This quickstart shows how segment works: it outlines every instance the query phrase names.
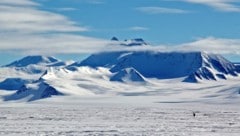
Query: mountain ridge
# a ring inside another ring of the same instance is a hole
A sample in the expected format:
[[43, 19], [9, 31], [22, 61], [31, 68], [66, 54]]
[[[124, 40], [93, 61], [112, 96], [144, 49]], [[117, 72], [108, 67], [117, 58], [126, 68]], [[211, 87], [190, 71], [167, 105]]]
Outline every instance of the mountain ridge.
[[[132, 87], [138, 90], [142, 85], [141, 91], [152, 87], [151, 92], [139, 93], [129, 92], [129, 95], [138, 94], [152, 94], [156, 93], [161, 84], [161, 80], [179, 79], [179, 81], [174, 83], [182, 82], [193, 83], [197, 84], [197, 83], [205, 81], [210, 81], [227, 80], [231, 77], [238, 77], [240, 72], [238, 65], [232, 63], [220, 55], [203, 52], [172, 52], [150, 51], [121, 51], [119, 52], [101, 52], [93, 54], [81, 62], [60, 66], [57, 64], [63, 62], [56, 59], [40, 59], [40, 61], [31, 61], [27, 64], [23, 61], [17, 61], [8, 67], [0, 68], [0, 72], [0, 73], [5, 74], [1, 70], [4, 68], [5, 71], [15, 69], [17, 74], [9, 76], [1, 76], [0, 85], [0, 89], [16, 91], [16, 92], [8, 96], [4, 96], [4, 100], [12, 100], [27, 99], [30, 101], [46, 98], [57, 95], [102, 95], [104, 94], [119, 95], [123, 94], [128, 96], [128, 92], [115, 92], [116, 88], [123, 91], [130, 89], [127, 87]], [[40, 72], [34, 72], [35, 68], [40, 68]], [[20, 62], [24, 62], [23, 64], [19, 64]], [[29, 77], [25, 77], [26, 74]]]
[[[185, 82], [196, 82], [200, 80], [210, 80], [225, 79], [228, 77], [225, 75], [237, 76], [239, 72], [238, 68], [232, 63], [220, 55], [203, 52], [169, 52], [147, 51], [127, 51], [125, 52], [112, 52], [106, 53], [106, 52], [94, 54], [90, 56], [77, 65], [74, 66], [89, 66], [94, 68], [99, 67], [105, 67], [109, 68], [112, 73], [114, 73], [126, 68], [131, 67], [135, 69], [145, 77], [148, 78], [155, 78], [162, 79], [177, 78], [186, 76]], [[195, 78], [194, 81], [190, 81], [191, 78]]]
[[34, 64], [47, 64], [59, 62], [61, 60], [56, 59], [55, 57], [49, 56], [35, 55], [31, 55], [33, 56], [27, 56], [13, 62], [9, 64], [2, 66], [5, 67], [24, 67]]

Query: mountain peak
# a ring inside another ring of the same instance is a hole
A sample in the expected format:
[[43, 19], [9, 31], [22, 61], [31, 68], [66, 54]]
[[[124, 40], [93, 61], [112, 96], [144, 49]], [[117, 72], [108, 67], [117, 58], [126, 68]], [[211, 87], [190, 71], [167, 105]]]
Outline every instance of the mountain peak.
[[133, 68], [127, 68], [123, 69], [118, 72], [111, 77], [110, 80], [111, 81], [127, 82], [129, 81], [140, 82], [144, 82], [145, 80], [143, 76], [137, 71]]
[[113, 37], [112, 36], [111, 41], [119, 41], [117, 37]]
[[128, 47], [135, 46], [142, 46], [149, 45], [141, 38], [127, 39], [123, 41], [119, 40], [117, 37], [113, 37], [112, 36], [111, 41], [116, 42], [118, 42], [117, 46], [119, 43], [119, 45], [124, 46], [130, 46]]
[[59, 61], [59, 60], [53, 57], [49, 56], [33, 55], [35, 56], [27, 56], [19, 60], [13, 62], [7, 65], [4, 66], [7, 67], [23, 67], [33, 64], [44, 64], [55, 63]]
[[210, 80], [225, 79], [229, 76], [237, 76], [237, 74], [240, 70], [240, 68], [236, 66], [232, 63], [220, 55], [197, 51], [193, 52], [167, 52], [145, 51], [136, 51], [130, 52], [127, 51], [123, 52], [111, 52], [94, 54], [82, 61], [80, 66], [101, 67], [108, 67], [112, 73], [119, 73], [120, 77], [124, 77], [128, 75], [126, 69], [130, 67], [135, 69], [138, 72], [144, 77], [148, 78], [169, 79], [174, 78], [187, 77], [189, 78], [183, 81], [191, 82], [195, 82], [199, 79], [200, 80], [206, 80], [204, 79]]
[[149, 45], [141, 38], [134, 38], [136, 39], [125, 40], [123, 45], [128, 46], [140, 46]]

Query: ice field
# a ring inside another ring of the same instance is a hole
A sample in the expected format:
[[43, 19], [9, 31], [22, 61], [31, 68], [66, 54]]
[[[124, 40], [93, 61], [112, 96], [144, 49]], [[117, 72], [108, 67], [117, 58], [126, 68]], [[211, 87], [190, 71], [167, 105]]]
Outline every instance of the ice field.
[[[27, 103], [5, 102], [0, 104], [0, 135], [8, 136], [23, 135], [21, 136], [32, 135], [85, 135], [153, 135], [176, 136], [238, 136], [240, 133], [240, 108], [238, 104], [233, 104], [190, 102], [167, 102], [161, 101], [156, 97], [151, 96], [151, 97], [98, 97], [93, 98], [87, 97], [70, 97], [64, 96]], [[197, 114], [194, 118], [193, 112]]]

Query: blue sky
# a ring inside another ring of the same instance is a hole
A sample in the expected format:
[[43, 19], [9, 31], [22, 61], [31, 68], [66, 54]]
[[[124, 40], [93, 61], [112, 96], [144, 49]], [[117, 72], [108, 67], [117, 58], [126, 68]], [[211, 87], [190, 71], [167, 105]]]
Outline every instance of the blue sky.
[[0, 64], [5, 64], [19, 57], [31, 54], [40, 54], [53, 55], [65, 59], [71, 59], [79, 60], [84, 56], [104, 48], [110, 38], [115, 36], [122, 40], [141, 37], [154, 46], [162, 46], [168, 50], [172, 50], [184, 48], [186, 50], [202, 50], [222, 54], [233, 61], [240, 61], [240, 2], [237, 0], [56, 0], [1, 0], [0, 5], [0, 54], [1, 59]]
[[[199, 4], [188, 2], [175, 1], [157, 0], [130, 0], [126, 1], [116, 0], [99, 0], [99, 3], [89, 2], [92, 0], [58, 0], [58, 2], [50, 0], [44, 3], [46, 6], [45, 8], [57, 13], [66, 15], [73, 20], [84, 26], [89, 27], [89, 31], [81, 34], [108, 39], [115, 35], [120, 38], [127, 38], [142, 37], [146, 40], [154, 44], [173, 43], [179, 43], [188, 42], [200, 37], [206, 37], [211, 36], [225, 38], [238, 38], [240, 34], [240, 19], [236, 19], [240, 16], [240, 12], [232, 11], [224, 11], [224, 9], [219, 9], [203, 4]], [[159, 12], [153, 13], [154, 8], [158, 10], [157, 8], [166, 8], [170, 9], [164, 13], [159, 10]], [[181, 12], [170, 12], [174, 9], [177, 9]], [[240, 2], [238, 3], [232, 3], [239, 7]], [[61, 10], [61, 8], [65, 8], [70, 10]], [[144, 8], [149, 8], [149, 10], [144, 10]], [[150, 12], [152, 7], [152, 13]], [[141, 29], [135, 29], [137, 28], [143, 28]]]

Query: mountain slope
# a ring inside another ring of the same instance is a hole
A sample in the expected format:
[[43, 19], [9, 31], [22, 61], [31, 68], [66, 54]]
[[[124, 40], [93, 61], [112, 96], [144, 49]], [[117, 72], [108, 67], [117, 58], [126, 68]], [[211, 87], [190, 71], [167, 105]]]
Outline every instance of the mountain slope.
[[[32, 56], [33, 60], [27, 57], [0, 68], [0, 89], [17, 91], [9, 95], [3, 97], [5, 100], [22, 100], [31, 101], [46, 98], [57, 95], [73, 95], [84, 96], [105, 95], [138, 96], [154, 95], [165, 96], [176, 95], [173, 97], [179, 97], [186, 98], [186, 92], [192, 94], [194, 90], [204, 90], [207, 92], [194, 92], [198, 98], [213, 97], [223, 98], [225, 97], [237, 98], [239, 95], [239, 78], [232, 78], [239, 75], [239, 64], [234, 64], [219, 55], [202, 52], [170, 52], [148, 51], [120, 51], [118, 52], [106, 52], [94, 54], [79, 63], [75, 63], [65, 67], [67, 63], [64, 63], [56, 59], [41, 56], [40, 59], [33, 59], [38, 57]], [[185, 82], [197, 83], [198, 82], [203, 82], [200, 84], [190, 84]], [[210, 82], [209, 80], [218, 81], [220, 82]]]
[[7, 101], [14, 100], [18, 100], [25, 99], [27, 101], [32, 101], [36, 100], [50, 97], [56, 95], [63, 95], [62, 93], [58, 92], [55, 88], [48, 84], [44, 82], [38, 82], [30, 84], [25, 84], [20, 87], [15, 93], [4, 97], [4, 100]]
[[56, 67], [61, 68], [59, 67], [64, 67], [69, 64], [67, 63], [69, 62], [64, 62], [53, 57], [47, 56], [43, 56], [37, 55], [35, 56], [27, 56], [19, 60], [13, 62], [7, 65], [3, 66], [3, 68], [11, 68], [17, 71], [26, 72], [24, 73], [33, 74], [41, 74], [46, 71], [47, 68], [52, 67]]
[[44, 72], [50, 68], [54, 68], [58, 69], [59, 68], [64, 67], [69, 63], [61, 61], [53, 57], [43, 56], [28, 56], [1, 67], [0, 68], [0, 89], [7, 90], [17, 90], [23, 85], [26, 83], [31, 83], [39, 79], [39, 78]]
[[90, 55], [89, 57], [84, 60], [80, 62], [73, 63], [72, 65], [68, 66], [68, 68], [70, 68], [76, 66], [78, 67], [83, 66], [87, 66], [95, 68], [98, 67], [111, 67], [117, 63], [118, 62], [118, 58], [125, 54], [126, 53], [128, 52], [104, 52], [102, 53], [98, 53]]
[[5, 65], [5, 67], [25, 67], [33, 64], [36, 65], [45, 65], [59, 62], [59, 60], [53, 57], [46, 56], [42, 56], [38, 55], [40, 56], [27, 56], [19, 60], [13, 62], [9, 64]]
[[149, 45], [141, 38], [137, 38], [135, 39], [125, 40], [125, 41], [121, 43], [121, 45], [126, 46], [132, 47], [133, 46], [144, 46]]
[[126, 69], [121, 70], [113, 75], [110, 79], [110, 81], [114, 81], [125, 82], [130, 82], [128, 81], [133, 82], [131, 81], [138, 82], [144, 82], [145, 80], [143, 76], [137, 71], [133, 68], [124, 68]]
[[194, 72], [189, 75], [184, 81], [187, 82], [197, 82], [204, 79], [211, 80], [223, 79], [227, 79], [227, 76], [238, 76], [239, 71], [237, 70], [238, 68], [232, 63], [224, 58], [220, 55], [218, 55], [202, 53], [201, 55], [202, 57], [203, 62], [201, 67], [199, 68]]
[[[126, 55], [130, 52], [128, 51], [117, 51], [113, 52], [104, 52], [96, 53], [91, 55], [87, 58], [84, 60], [80, 62], [73, 63], [72, 65], [68, 66], [68, 69], [74, 69], [74, 67], [85, 66], [89, 66], [94, 68], [99, 67], [111, 67], [118, 62], [118, 59], [125, 55]], [[114, 37], [110, 40], [113, 41], [115, 46], [131, 47], [136, 46], [145, 46], [149, 45], [141, 38], [138, 38], [121, 41], [118, 40], [118, 38]]]
[[205, 52], [166, 52], [144, 51], [132, 51], [127, 52], [116, 52], [102, 53], [94, 54], [81, 62], [79, 66], [83, 65], [93, 67], [108, 67], [112, 73], [120, 72], [126, 68], [132, 67], [142, 75], [147, 78], [169, 79], [174, 78], [186, 77], [185, 82], [197, 82], [200, 80], [210, 80], [225, 79], [229, 76], [237, 76], [238, 71], [236, 66], [232, 63], [224, 58], [220, 55], [204, 53]]
[[145, 51], [147, 52], [133, 52], [130, 54], [124, 56], [119, 59], [117, 64], [109, 71], [114, 72], [116, 72], [120, 70], [128, 67], [132, 67], [134, 68], [141, 73], [144, 77], [151, 78], [165, 79], [172, 78], [176, 78], [185, 76], [196, 70], [201, 64], [201, 59], [198, 53], [176, 53], [178, 52], [170, 53], [165, 53], [149, 51]]
[[6, 78], [4, 81], [0, 82], [0, 89], [7, 90], [17, 90], [23, 85], [26, 83], [32, 82], [31, 81], [21, 78]]
[[236, 63], [235, 66], [237, 70], [238, 73], [240, 73], [240, 63]]

